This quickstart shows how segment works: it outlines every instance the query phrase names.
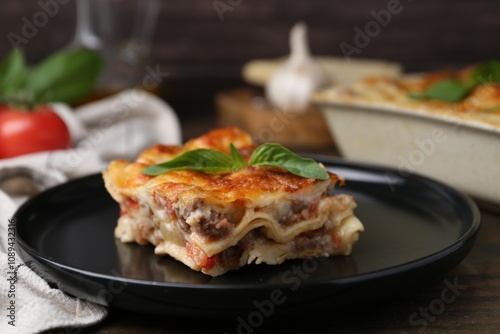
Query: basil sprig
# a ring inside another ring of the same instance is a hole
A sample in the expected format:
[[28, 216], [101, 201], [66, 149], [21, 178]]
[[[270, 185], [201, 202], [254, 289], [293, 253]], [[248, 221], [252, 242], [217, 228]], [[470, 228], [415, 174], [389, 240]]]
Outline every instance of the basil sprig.
[[249, 160], [249, 165], [281, 167], [294, 174], [307, 178], [325, 180], [329, 178], [328, 174], [315, 160], [308, 158], [303, 158], [282, 146], [278, 144], [263, 144], [255, 149]]
[[[246, 166], [247, 164], [244, 158], [234, 146], [230, 143], [230, 155], [223, 152], [211, 149], [197, 149], [188, 151], [169, 161], [155, 165], [150, 166], [142, 170], [142, 173], [148, 175], [157, 175], [173, 171], [184, 170], [189, 170], [213, 173], [231, 171], [236, 171]], [[323, 180], [329, 179], [328, 173], [316, 162], [313, 159], [301, 157], [281, 145], [280, 144], [263, 144], [257, 147], [248, 161], [248, 165], [281, 167], [294, 174], [302, 177]]]
[[4, 98], [10, 97], [14, 95], [24, 84], [28, 75], [28, 71], [23, 55], [19, 49], [14, 49], [10, 54], [6, 56], [4, 60], [0, 64], [0, 95]]
[[214, 173], [232, 170], [236, 164], [232, 156], [220, 151], [209, 149], [194, 149], [186, 152], [169, 161], [155, 165], [150, 166], [142, 170], [142, 174], [153, 175], [157, 175], [169, 172], [181, 170], [188, 170]]
[[460, 81], [452, 79], [445, 79], [437, 82], [429, 86], [426, 91], [422, 94], [416, 93], [410, 93], [409, 97], [417, 99], [426, 99], [437, 100], [451, 103], [455, 103], [460, 101], [468, 95], [470, 91], [475, 85], [463, 83]]
[[409, 92], [409, 97], [416, 99], [426, 99], [442, 101], [452, 103], [459, 102], [468, 96], [472, 89], [481, 84], [492, 82], [500, 82], [500, 60], [492, 60], [478, 65], [473, 72], [468, 80], [464, 82], [454, 79], [445, 79], [438, 81], [431, 85], [423, 93]]
[[15, 48], [11, 53], [6, 56], [0, 64], [0, 104], [6, 104], [23, 109], [32, 109], [37, 105], [52, 102], [72, 103], [85, 96], [92, 91], [101, 71], [102, 59], [97, 52], [84, 49], [58, 52], [48, 57], [35, 67], [31, 68], [27, 66], [22, 51]]

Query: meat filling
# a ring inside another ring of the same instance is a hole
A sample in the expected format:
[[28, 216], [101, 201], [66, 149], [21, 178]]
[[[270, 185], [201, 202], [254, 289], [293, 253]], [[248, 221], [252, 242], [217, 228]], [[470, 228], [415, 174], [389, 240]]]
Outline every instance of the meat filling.
[[238, 203], [234, 203], [231, 208], [231, 210], [227, 210], [224, 212], [220, 212], [206, 205], [204, 199], [196, 200], [192, 205], [174, 205], [175, 214], [178, 218], [178, 223], [184, 231], [188, 232], [191, 228], [198, 234], [209, 239], [214, 240], [222, 238], [228, 235], [241, 220], [245, 212], [244, 206]]
[[306, 203], [302, 201], [292, 201], [290, 209], [289, 214], [280, 217], [279, 222], [282, 225], [286, 226], [290, 226], [304, 220], [312, 218], [317, 215], [318, 211], [319, 198], [311, 203]]

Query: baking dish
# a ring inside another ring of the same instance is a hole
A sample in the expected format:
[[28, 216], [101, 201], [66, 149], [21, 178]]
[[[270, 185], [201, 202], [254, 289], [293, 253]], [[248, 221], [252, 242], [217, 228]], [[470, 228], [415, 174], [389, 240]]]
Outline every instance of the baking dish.
[[364, 162], [382, 164], [396, 169], [399, 175], [393, 175], [388, 171], [386, 180], [388, 187], [394, 187], [393, 182], [401, 176], [405, 177], [417, 173], [439, 180], [464, 191], [478, 199], [493, 203], [500, 203], [500, 116], [484, 113], [459, 113], [451, 109], [430, 110], [413, 103], [405, 105], [345, 98], [342, 93], [343, 88], [329, 88], [315, 95], [312, 100], [319, 106], [323, 113], [328, 126], [342, 156], [346, 158]]

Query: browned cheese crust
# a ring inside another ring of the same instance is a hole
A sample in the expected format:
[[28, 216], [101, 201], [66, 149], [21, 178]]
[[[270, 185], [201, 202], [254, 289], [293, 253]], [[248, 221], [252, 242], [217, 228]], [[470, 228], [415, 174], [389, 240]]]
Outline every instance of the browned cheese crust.
[[324, 180], [303, 178], [276, 167], [248, 166], [234, 172], [210, 173], [190, 171], [175, 171], [155, 176], [147, 176], [140, 172], [150, 165], [167, 161], [186, 151], [198, 148], [209, 148], [229, 153], [229, 144], [233, 144], [247, 160], [256, 146], [248, 135], [235, 127], [212, 131], [181, 146], [156, 145], [143, 152], [135, 162], [120, 160], [111, 162], [107, 170], [103, 172], [106, 188], [120, 206], [121, 212], [114, 235], [123, 242], [152, 243], [158, 255], [170, 255], [193, 269], [209, 275], [216, 276], [251, 262], [259, 263], [278, 264], [287, 259], [349, 254], [363, 226], [352, 213], [356, 205], [354, 199], [347, 195], [330, 195], [329, 191], [337, 184], [342, 184], [344, 180], [329, 171], [330, 179]]

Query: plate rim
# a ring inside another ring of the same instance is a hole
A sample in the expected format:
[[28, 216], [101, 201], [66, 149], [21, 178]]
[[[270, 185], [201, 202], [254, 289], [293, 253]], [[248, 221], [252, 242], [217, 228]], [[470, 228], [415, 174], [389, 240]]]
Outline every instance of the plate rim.
[[[100, 172], [76, 178], [41, 192], [21, 205], [12, 216], [16, 219], [16, 246], [22, 255], [24, 251], [39, 261], [87, 278], [112, 281], [130, 284], [139, 287], [146, 287], [157, 286], [162, 288], [185, 289], [203, 289], [231, 291], [232, 290], [269, 291], [273, 289], [281, 289], [285, 287], [285, 283], [245, 284], [230, 284], [182, 283], [140, 279], [109, 275], [78, 268], [60, 263], [48, 258], [32, 247], [22, 238], [18, 230], [18, 222], [17, 215], [28, 207], [62, 188], [68, 187], [68, 184], [83, 183], [87, 180], [101, 178]], [[304, 287], [311, 287], [334, 284], [341, 286], [355, 284], [368, 280], [374, 280], [395, 275], [402, 272], [408, 272], [433, 263], [438, 260], [455, 253], [476, 237], [481, 225], [481, 218], [478, 206], [469, 195], [440, 181], [416, 173], [406, 177], [401, 176], [402, 180], [412, 178], [425, 183], [426, 187], [437, 187], [458, 198], [466, 203], [471, 215], [470, 226], [450, 245], [426, 256], [404, 263], [350, 276], [310, 281], [306, 280], [302, 282]], [[397, 173], [395, 169], [380, 165], [361, 162], [326, 155], [314, 154], [302, 154], [320, 162], [345, 168], [359, 170], [378, 175], [387, 171]], [[300, 261], [305, 259], [298, 259], [294, 261]], [[20, 256], [23, 261], [27, 260]], [[331, 168], [336, 166], [328, 166]]]

